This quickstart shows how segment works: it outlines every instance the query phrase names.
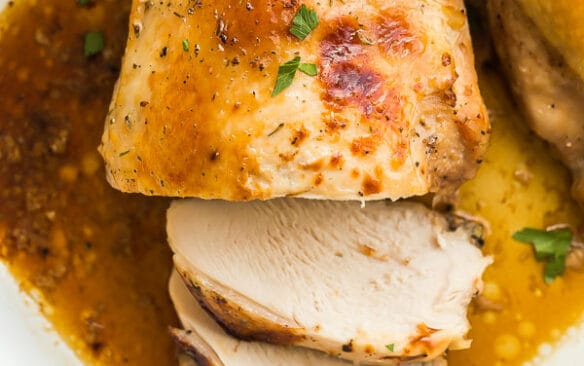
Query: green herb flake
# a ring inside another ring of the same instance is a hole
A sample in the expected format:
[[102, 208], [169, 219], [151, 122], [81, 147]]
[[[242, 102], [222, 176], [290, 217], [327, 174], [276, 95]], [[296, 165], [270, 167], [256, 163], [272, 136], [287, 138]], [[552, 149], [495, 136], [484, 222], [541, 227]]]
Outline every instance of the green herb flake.
[[301, 63], [298, 69], [302, 72], [310, 76], [316, 76], [318, 72], [317, 70], [317, 66], [315, 64], [309, 63]]
[[185, 52], [188, 52], [190, 48], [190, 47], [188, 39], [184, 39], [182, 42], [182, 47]]
[[523, 242], [533, 244], [536, 259], [541, 262], [545, 262], [544, 273], [544, 279], [547, 284], [551, 283], [556, 277], [562, 275], [565, 270], [565, 263], [567, 255], [569, 251], [572, 240], [572, 233], [570, 229], [564, 228], [547, 231], [530, 228], [526, 228], [513, 234], [513, 239]]
[[281, 65], [280, 65], [276, 82], [274, 89], [272, 93], [272, 97], [276, 96], [291, 85], [294, 79], [296, 73], [298, 69], [309, 76], [317, 76], [317, 68], [315, 64], [307, 63], [300, 63], [301, 58], [298, 55], [291, 60]]
[[102, 32], [97, 31], [93, 31], [85, 34], [84, 39], [84, 53], [86, 57], [94, 56], [102, 51], [104, 47], [104, 36]]
[[86, 6], [90, 5], [91, 1], [92, 0], [77, 0], [77, 3], [81, 6]]
[[312, 9], [308, 9], [303, 3], [302, 5], [293, 19], [293, 23], [289, 32], [301, 40], [303, 40], [318, 26], [319, 22], [318, 17], [316, 11]]
[[120, 155], [117, 156], [122, 157], [126, 155], [131, 151], [129, 150], [125, 150], [127, 151], [124, 151], [118, 154]]
[[392, 342], [391, 344], [387, 344], [385, 347], [391, 352], [394, 352], [395, 345]]
[[275, 96], [281, 93], [285, 89], [291, 85], [298, 69], [300, 64], [300, 57], [296, 56], [291, 60], [281, 65], [280, 65], [276, 82], [272, 95]]
[[284, 123], [280, 123], [273, 131], [268, 134], [268, 137], [270, 137], [276, 133], [281, 129], [284, 127]]

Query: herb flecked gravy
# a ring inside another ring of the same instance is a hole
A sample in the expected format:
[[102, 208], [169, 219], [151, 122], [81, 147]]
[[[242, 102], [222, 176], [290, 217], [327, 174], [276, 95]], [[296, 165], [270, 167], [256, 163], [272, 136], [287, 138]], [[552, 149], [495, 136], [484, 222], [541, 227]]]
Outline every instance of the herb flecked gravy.
[[[31, 293], [42, 303], [44, 312], [67, 342], [88, 364], [172, 365], [175, 351], [166, 328], [177, 323], [167, 292], [167, 281], [171, 268], [171, 254], [165, 243], [164, 221], [168, 200], [123, 194], [113, 190], [105, 181], [102, 161], [96, 151], [125, 43], [130, 0], [106, 0], [86, 1], [66, 0], [20, 0], [9, 2], [0, 19], [0, 256], [27, 292]], [[512, 240], [511, 234], [526, 226], [541, 228], [558, 223], [567, 223], [582, 230], [582, 213], [570, 199], [568, 174], [550, 155], [547, 147], [528, 132], [511, 103], [497, 71], [487, 65], [478, 65], [482, 92], [492, 113], [493, 131], [490, 150], [477, 177], [463, 186], [460, 195], [460, 208], [489, 220], [493, 232], [485, 238], [484, 252], [495, 257], [495, 262], [485, 273], [485, 292], [472, 304], [469, 314], [472, 325], [473, 347], [469, 350], [449, 354], [449, 365], [519, 365], [534, 355], [540, 345], [558, 339], [565, 329], [580, 319], [584, 308], [584, 275], [581, 262], [569, 263], [568, 271], [550, 285], [544, 284], [541, 264], [534, 261], [532, 247]], [[103, 31], [105, 47], [96, 56], [84, 56], [84, 34]]]

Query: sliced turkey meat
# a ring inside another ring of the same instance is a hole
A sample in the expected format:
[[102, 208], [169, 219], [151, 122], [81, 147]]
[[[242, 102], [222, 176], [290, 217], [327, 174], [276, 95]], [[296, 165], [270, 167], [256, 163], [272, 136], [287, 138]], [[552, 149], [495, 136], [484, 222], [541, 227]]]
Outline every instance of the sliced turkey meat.
[[[368, 0], [318, 1], [232, 0], [163, 2], [134, 0], [130, 19], [131, 29], [118, 83], [113, 96], [100, 149], [107, 165], [108, 180], [118, 190], [155, 195], [246, 200], [293, 196], [312, 198], [367, 200], [404, 197], [451, 190], [474, 175], [485, 150], [490, 129], [486, 110], [479, 92], [463, 0]], [[272, 96], [281, 65], [300, 57], [290, 68], [295, 72], [298, 62], [312, 64], [317, 75], [310, 76], [298, 70], [290, 79], [292, 84], [276, 96]], [[318, 24], [303, 41], [289, 31], [300, 9], [315, 10]]]
[[469, 232], [462, 227], [454, 231], [445, 218], [419, 204], [376, 202], [361, 208], [359, 203], [294, 199], [279, 199], [266, 202], [232, 203], [221, 201], [186, 200], [173, 202], [168, 212], [167, 230], [177, 269], [188, 283], [193, 295], [230, 333], [242, 339], [308, 347], [363, 364], [388, 364], [405, 361], [427, 361], [442, 355], [445, 350], [469, 347], [469, 342], [465, 337], [470, 327], [465, 314], [471, 298], [481, 289], [481, 273], [490, 262], [471, 241]]
[[[216, 366], [352, 366], [350, 362], [326, 355], [323, 353], [297, 347], [272, 345], [266, 343], [241, 341], [225, 333], [201, 307], [190, 294], [188, 289], [175, 272], [171, 277], [169, 285], [169, 292], [182, 325], [182, 329], [172, 329], [172, 334], [182, 351], [191, 358], [195, 365]], [[412, 366], [446, 366], [446, 361], [441, 358], [428, 363], [410, 365]], [[181, 364], [185, 366], [190, 362], [186, 358]]]

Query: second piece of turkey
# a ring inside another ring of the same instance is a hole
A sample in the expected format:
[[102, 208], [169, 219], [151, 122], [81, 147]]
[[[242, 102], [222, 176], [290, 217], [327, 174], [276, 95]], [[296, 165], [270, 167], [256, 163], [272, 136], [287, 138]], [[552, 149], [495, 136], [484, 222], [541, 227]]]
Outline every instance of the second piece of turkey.
[[305, 346], [363, 364], [388, 364], [405, 361], [426, 361], [440, 356], [445, 350], [469, 347], [465, 336], [469, 329], [466, 313], [471, 298], [480, 290], [482, 272], [490, 262], [470, 241], [470, 234], [462, 228], [452, 230], [445, 218], [419, 204], [375, 202], [361, 209], [358, 203], [293, 199], [281, 199], [267, 202], [235, 203], [196, 200], [174, 201], [168, 213], [167, 230], [177, 269], [190, 285], [194, 296], [231, 333], [242, 339]]

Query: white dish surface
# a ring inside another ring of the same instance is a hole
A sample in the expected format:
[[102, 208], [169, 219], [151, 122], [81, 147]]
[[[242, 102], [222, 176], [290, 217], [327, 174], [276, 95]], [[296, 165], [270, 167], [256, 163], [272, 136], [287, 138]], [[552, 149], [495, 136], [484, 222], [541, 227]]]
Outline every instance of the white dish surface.
[[72, 350], [63, 342], [47, 320], [41, 315], [39, 307], [33, 299], [22, 292], [4, 264], [0, 263], [0, 364], [4, 366], [23, 366], [27, 365], [44, 366], [74, 366], [82, 364], [77, 358]]

